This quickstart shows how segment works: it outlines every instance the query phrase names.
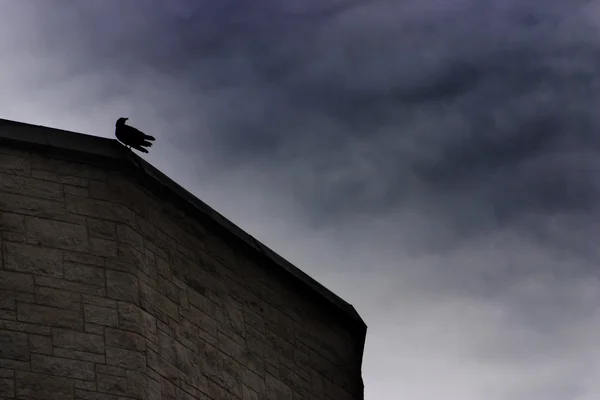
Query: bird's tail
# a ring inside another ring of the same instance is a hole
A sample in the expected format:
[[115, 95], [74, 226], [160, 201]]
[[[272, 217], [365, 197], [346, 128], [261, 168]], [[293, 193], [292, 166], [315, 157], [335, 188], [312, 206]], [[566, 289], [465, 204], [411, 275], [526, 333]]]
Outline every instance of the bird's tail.
[[153, 143], [145, 140], [141, 142], [141, 145], [144, 146], [149, 147], [153, 145]]
[[148, 153], [148, 151], [146, 149], [139, 145], [132, 145], [131, 147], [139, 151], [144, 153]]
[[155, 139], [154, 137], [149, 135], [145, 135], [144, 138], [145, 140], [149, 140], [154, 141]]

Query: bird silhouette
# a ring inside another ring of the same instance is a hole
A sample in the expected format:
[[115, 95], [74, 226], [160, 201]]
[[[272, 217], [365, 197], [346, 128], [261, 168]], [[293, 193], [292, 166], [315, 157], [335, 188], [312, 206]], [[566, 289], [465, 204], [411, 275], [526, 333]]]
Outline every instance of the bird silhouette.
[[144, 147], [151, 147], [155, 138], [152, 136], [146, 134], [131, 126], [125, 124], [128, 118], [121, 117], [116, 121], [115, 128], [115, 135], [118, 140], [128, 147], [133, 148], [141, 152], [148, 153], [148, 150]]

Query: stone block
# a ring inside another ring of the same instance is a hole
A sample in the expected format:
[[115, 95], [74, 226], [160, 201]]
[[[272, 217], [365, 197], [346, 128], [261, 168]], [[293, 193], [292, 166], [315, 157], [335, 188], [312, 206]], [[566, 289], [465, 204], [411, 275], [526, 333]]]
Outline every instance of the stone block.
[[198, 349], [198, 341], [201, 340], [198, 333], [199, 329], [193, 324], [189, 321], [183, 318], [174, 328], [173, 330], [176, 340], [189, 347], [196, 350]]
[[53, 353], [52, 341], [51, 337], [42, 335], [30, 334], [29, 337], [29, 348], [32, 353], [36, 353], [48, 355], [52, 355]]
[[15, 310], [16, 308], [16, 293], [11, 291], [8, 291], [0, 289], [0, 309], [3, 310]]
[[42, 246], [74, 251], [85, 252], [89, 247], [89, 241], [86, 227], [81, 225], [65, 222], [39, 218], [27, 217], [26, 219], [27, 239], [28, 243]]
[[84, 304], [84, 311], [85, 319], [87, 323], [94, 323], [94, 324], [112, 327], [118, 327], [119, 323], [117, 310], [110, 308], [95, 306], [87, 304]]
[[201, 330], [205, 332], [216, 339], [218, 335], [217, 321], [213, 318], [205, 313], [194, 307], [190, 306], [189, 310], [181, 309], [180, 312], [181, 316], [185, 318], [191, 322]]
[[170, 300], [176, 304], [181, 305], [184, 300], [187, 296], [186, 292], [171, 282], [165, 279], [157, 279], [157, 288], [159, 292], [164, 294]]
[[69, 262], [88, 265], [103, 267], [105, 266], [104, 258], [97, 256], [89, 254], [76, 252], [64, 251], [63, 254], [63, 258], [65, 262]]
[[63, 184], [63, 190], [65, 194], [69, 194], [73, 195], [82, 196], [86, 197], [89, 196], [89, 192], [88, 188], [84, 187], [65, 184], [64, 186]]
[[90, 236], [103, 239], [113, 240], [117, 240], [117, 235], [116, 226], [115, 222], [98, 219], [92, 218], [87, 218], [88, 227]]
[[102, 335], [104, 334], [104, 330], [105, 328], [104, 326], [91, 323], [85, 323], [84, 327], [84, 331], [87, 333]]
[[127, 396], [127, 378], [112, 375], [98, 374], [97, 377], [97, 388], [98, 392], [105, 393], [113, 394], [123, 396]]
[[161, 258], [157, 258], [157, 271], [159, 275], [168, 279], [171, 275], [171, 269], [169, 264], [165, 259]]
[[149, 239], [153, 241], [156, 236], [156, 227], [147, 220], [143, 218], [136, 214], [135, 225], [136, 229], [144, 238]]
[[23, 215], [10, 213], [0, 213], [0, 230], [5, 231], [21, 233], [25, 233], [25, 218]]
[[65, 218], [65, 208], [64, 203], [45, 199], [36, 198], [9, 193], [0, 193], [0, 210], [44, 218], [49, 218], [61, 220]]
[[106, 273], [106, 277], [107, 295], [109, 298], [133, 303], [139, 306], [140, 302], [139, 283], [138, 278], [129, 273], [107, 270]]
[[145, 353], [106, 346], [106, 361], [108, 365], [111, 365], [126, 369], [140, 371], [145, 371], [146, 367], [146, 358]]
[[106, 363], [105, 356], [102, 354], [91, 353], [74, 350], [59, 348], [53, 348], [53, 355], [63, 358], [67, 358], [75, 360], [84, 361], [94, 363]]
[[156, 286], [155, 279], [156, 281], [157, 275], [156, 260], [156, 256], [152, 253], [147, 250], [142, 256], [142, 262], [140, 270], [144, 275], [148, 277], [148, 279], [144, 279], [145, 282], [151, 285]]
[[83, 319], [80, 311], [58, 309], [51, 307], [22, 303], [17, 304], [17, 317], [19, 321], [61, 328], [68, 328], [77, 330], [81, 330], [83, 327]]
[[28, 156], [24, 154], [20, 155], [12, 155], [1, 153], [0, 156], [0, 171], [4, 174], [10, 174], [17, 175], [26, 176], [31, 174], [31, 167], [30, 160]]
[[48, 287], [44, 287], [38, 286], [36, 289], [36, 294], [35, 298], [37, 303], [42, 305], [78, 311], [81, 309], [81, 294], [67, 291]]
[[108, 375], [121, 376], [126, 376], [126, 372], [127, 372], [125, 369], [110, 365], [98, 364], [96, 366], [96, 372], [99, 373]]
[[4, 231], [2, 232], [1, 233], [1, 240], [8, 242], [22, 243], [26, 243], [26, 234], [22, 233]]
[[114, 300], [107, 298], [98, 296], [88, 295], [82, 294], [82, 301], [84, 304], [88, 304], [102, 307], [109, 308], [117, 309], [117, 302]]
[[[71, 195], [66, 195], [66, 210], [72, 213], [84, 215], [90, 217], [109, 220], [115, 222], [121, 222], [127, 224], [132, 224], [134, 221], [134, 213], [126, 207], [120, 204], [112, 203], [106, 201]], [[0, 205], [2, 204], [0, 198]]]
[[[171, 318], [177, 320], [179, 317], [178, 309], [177, 305], [155, 289], [148, 285], [143, 282], [140, 286], [140, 296], [142, 301], [146, 301], [155, 309], [165, 314]], [[152, 313], [149, 309], [148, 311]]]
[[13, 332], [5, 330], [0, 330], [0, 358], [17, 360], [22, 361], [29, 361], [29, 347], [27, 333]]
[[16, 379], [16, 391], [18, 398], [23, 398], [41, 400], [74, 400], [74, 383], [72, 379], [60, 377], [27, 372], [17, 372]]
[[248, 307], [244, 306], [243, 317], [244, 323], [247, 324], [258, 331], [264, 334], [265, 326], [263, 317], [249, 309]]
[[16, 312], [12, 310], [6, 310], [0, 309], [0, 320], [16, 320]]
[[192, 370], [192, 361], [193, 357], [192, 350], [186, 347], [172, 337], [163, 332], [159, 332], [159, 354], [185, 374], [190, 374]]
[[156, 325], [156, 319], [152, 315], [133, 304], [125, 302], [118, 302], [119, 324], [119, 328], [126, 330], [130, 330], [141, 334], [146, 337], [149, 337], [156, 334], [157, 330]]
[[0, 368], [0, 378], [14, 378], [15, 374], [15, 371], [10, 369], [8, 369]]
[[4, 399], [13, 398], [15, 395], [15, 383], [13, 379], [5, 378], [0, 378], [0, 398]]
[[63, 201], [64, 197], [62, 185], [29, 177], [23, 176], [0, 173], [0, 191], [41, 198], [58, 201]]
[[213, 314], [215, 309], [217, 309], [218, 305], [201, 293], [206, 293], [206, 291], [203, 287], [201, 291], [190, 288], [189, 287], [187, 291], [188, 299], [189, 303], [198, 309], [208, 314]]
[[267, 374], [265, 378], [265, 382], [267, 398], [275, 400], [289, 400], [292, 396], [292, 392], [290, 387], [286, 385], [280, 380], [271, 374]]
[[24, 273], [14, 272], [4, 270], [0, 270], [0, 290], [12, 290], [25, 292], [30, 293], [34, 293], [34, 281], [32, 276], [28, 274]]
[[32, 154], [31, 161], [31, 165], [32, 169], [47, 171], [62, 175], [78, 177], [102, 181], [105, 179], [106, 175], [105, 171], [87, 164], [49, 157], [39, 154]]
[[294, 345], [275, 333], [267, 329], [265, 332], [265, 342], [268, 349], [272, 349], [277, 355], [276, 359], [287, 364], [294, 365], [293, 361], [294, 359]]
[[264, 376], [265, 372], [265, 364], [263, 359], [257, 354], [247, 349], [246, 349], [243, 357], [241, 360], [247, 368], [257, 374], [257, 375]]
[[31, 366], [32, 372], [48, 374], [48, 375], [61, 376], [78, 379], [87, 380], [95, 380], [95, 374], [94, 365], [93, 363], [50, 356], [35, 354], [31, 354]]
[[18, 292], [14, 292], [16, 301], [18, 302], [33, 303], [35, 302], [35, 295], [31, 293]]
[[245, 326], [245, 322], [242, 305], [230, 299], [223, 301], [222, 311], [224, 317], [223, 318], [222, 323], [225, 332], [231, 332], [230, 336], [237, 336], [243, 338], [246, 334]]
[[206, 385], [206, 378], [202, 379], [201, 371], [195, 371], [195, 372], [192, 377], [181, 373], [181, 378], [179, 384], [179, 386], [185, 394], [191, 396], [196, 396], [192, 398], [204, 396], [202, 392], [199, 388], [205, 389]]
[[104, 333], [104, 326], [91, 323], [86, 323], [84, 327], [84, 331], [88, 333], [103, 335]]
[[281, 381], [292, 389], [296, 391], [301, 392], [305, 386], [303, 380], [296, 372], [294, 368], [290, 368], [284, 365], [280, 365], [280, 376]]
[[151, 350], [148, 350], [146, 355], [147, 357], [147, 363], [148, 367], [155, 371], [161, 376], [173, 382], [178, 382], [179, 378], [179, 372], [175, 366], [167, 361], [164, 357], [162, 357], [157, 353]]
[[248, 386], [244, 385], [243, 387], [242, 400], [260, 400], [261, 398], [258, 392], [255, 391], [249, 388]]
[[3, 254], [4, 252], [4, 268], [15, 271], [53, 277], [63, 277], [62, 256], [62, 251], [22, 244], [10, 243], [4, 243]]
[[86, 178], [77, 177], [55, 173], [48, 171], [32, 169], [31, 173], [32, 177], [49, 181], [63, 184], [72, 186], [87, 187], [89, 184]]
[[144, 352], [146, 349], [146, 341], [144, 337], [137, 333], [118, 329], [106, 328], [105, 331], [105, 342], [107, 346], [130, 350], [140, 352]]
[[100, 393], [95, 391], [91, 391], [80, 389], [75, 389], [75, 398], [78, 400], [131, 400], [128, 398], [111, 394], [104, 393]]
[[139, 233], [134, 230], [129, 226], [124, 224], [117, 224], [117, 232], [118, 240], [131, 246], [140, 252], [144, 253], [144, 242], [142, 237]]
[[134, 265], [138, 270], [145, 270], [143, 265], [145, 261], [144, 254], [126, 243], [118, 242], [117, 256], [120, 261]]
[[77, 331], [54, 328], [52, 331], [52, 342], [55, 347], [93, 353], [104, 354], [104, 336]]
[[219, 384], [209, 379], [207, 382], [207, 386], [206, 391], [210, 399], [229, 400], [237, 400], [240, 398], [237, 396], [235, 396], [224, 388]]
[[96, 382], [91, 381], [75, 380], [74, 383], [74, 388], [77, 389], [81, 389], [89, 391], [96, 391], [97, 387]]
[[254, 391], [264, 396], [265, 392], [265, 381], [264, 377], [257, 374], [249, 369], [244, 369], [242, 373], [242, 381], [244, 385], [250, 388]]
[[[127, 201], [128, 197], [123, 184], [119, 185], [114, 183], [117, 180], [111, 177], [110, 182], [100, 182], [98, 181], [90, 182], [90, 195], [94, 198], [104, 200], [112, 200], [116, 202], [123, 202]], [[121, 181], [126, 185], [129, 183]]]
[[70, 223], [88, 227], [87, 226], [87, 221], [85, 216], [72, 213], [68, 212], [66, 212], [65, 217], [65, 221]]
[[230, 338], [222, 332], [218, 332], [218, 343], [219, 349], [229, 356], [235, 359], [242, 359], [245, 352], [245, 347]]
[[239, 398], [242, 396], [242, 374], [245, 369], [239, 362], [227, 356], [223, 355], [220, 361], [220, 368], [217, 369], [216, 379], [215, 381]]
[[69, 223], [77, 225], [86, 226], [87, 228], [87, 222], [85, 218], [85, 216], [71, 213], [66, 211], [65, 216], [65, 222], [69, 222]]
[[0, 329], [12, 330], [21, 332], [38, 334], [43, 335], [49, 335], [51, 331], [51, 328], [47, 326], [38, 325], [21, 322], [19, 322], [12, 320], [0, 320]]
[[116, 258], [118, 254], [118, 246], [117, 241], [100, 238], [90, 238], [90, 253], [94, 255], [103, 257]]
[[79, 293], [95, 295], [100, 296], [105, 296], [106, 292], [105, 288], [93, 285], [69, 281], [66, 280], [43, 276], [35, 276], [35, 284], [41, 286], [51, 287], [55, 288]]
[[71, 281], [104, 287], [105, 283], [105, 271], [103, 268], [69, 262], [64, 262], [64, 278]]
[[17, 371], [28, 371], [30, 370], [30, 366], [29, 362], [21, 361], [10, 359], [4, 359], [0, 358], [0, 368], [3, 369], [9, 369]]
[[148, 370], [148, 374], [141, 373], [137, 371], [127, 371], [127, 382], [128, 396], [140, 400], [163, 400], [161, 393], [160, 376], [155, 377], [159, 380], [152, 379], [150, 376], [152, 370]]

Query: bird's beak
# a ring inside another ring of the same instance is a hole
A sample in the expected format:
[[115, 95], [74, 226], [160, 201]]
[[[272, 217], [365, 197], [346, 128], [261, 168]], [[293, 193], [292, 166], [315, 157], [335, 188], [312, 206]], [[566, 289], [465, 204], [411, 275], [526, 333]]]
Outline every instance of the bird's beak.
[[123, 118], [124, 120], [125, 121], [129, 119], [130, 118]]

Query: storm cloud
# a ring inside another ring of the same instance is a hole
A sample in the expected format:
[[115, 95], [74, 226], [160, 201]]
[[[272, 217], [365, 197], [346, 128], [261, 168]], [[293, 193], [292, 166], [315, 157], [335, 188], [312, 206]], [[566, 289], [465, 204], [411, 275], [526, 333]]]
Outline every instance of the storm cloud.
[[596, 76], [600, 58], [600, 0], [513, 0], [445, 0], [247, 1], [45, 1], [10, 2], [0, 21], [0, 49], [4, 55], [0, 80], [0, 117], [110, 137], [115, 118], [126, 115], [135, 126], [158, 138], [149, 161], [357, 307], [370, 326], [364, 369], [367, 398], [588, 400], [599, 396], [600, 361], [594, 335], [600, 326], [598, 261], [600, 142], [600, 82]]

